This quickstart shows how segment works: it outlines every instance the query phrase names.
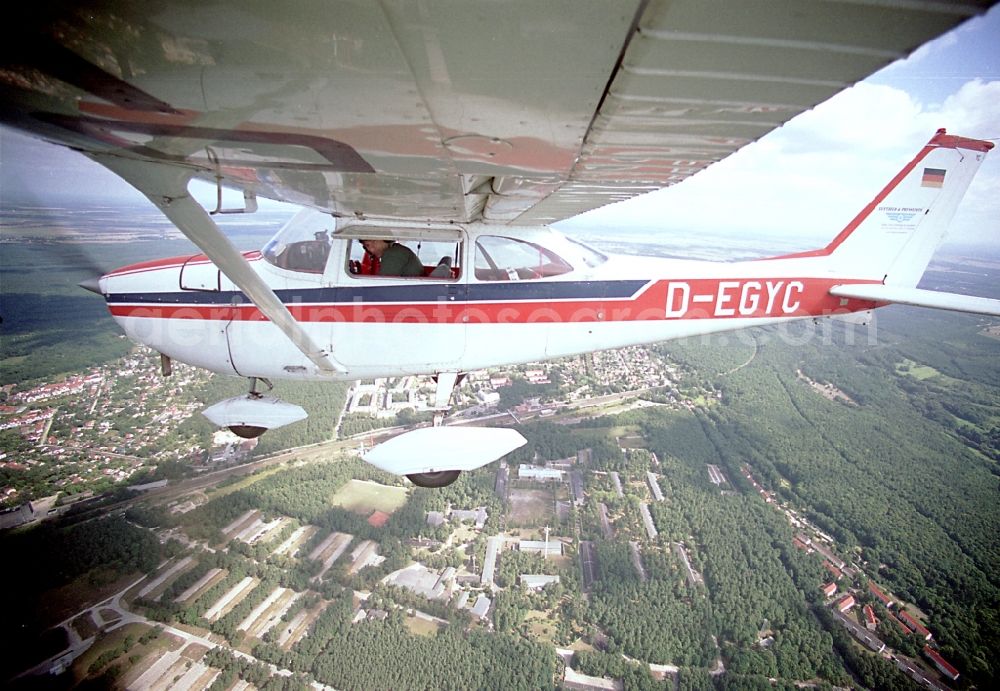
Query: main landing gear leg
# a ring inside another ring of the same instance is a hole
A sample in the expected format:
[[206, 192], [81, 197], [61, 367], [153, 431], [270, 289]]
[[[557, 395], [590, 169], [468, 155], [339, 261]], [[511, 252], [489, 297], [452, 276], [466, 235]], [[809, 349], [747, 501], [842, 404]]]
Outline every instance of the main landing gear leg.
[[445, 412], [450, 408], [450, 399], [455, 386], [458, 385], [465, 375], [460, 375], [456, 372], [442, 372], [436, 376], [436, 387], [434, 405], [434, 409]]
[[248, 393], [248, 397], [256, 399], [262, 398], [264, 394], [257, 391], [257, 386], [258, 382], [263, 382], [267, 387], [267, 391], [273, 390], [273, 385], [271, 381], [266, 378], [260, 377], [249, 377], [250, 383], [250, 389]]
[[[440, 427], [446, 414], [450, 407], [450, 399], [454, 389], [466, 375], [453, 372], [442, 372], [437, 375], [434, 405], [435, 410], [433, 423], [434, 427]], [[452, 484], [458, 477], [461, 471], [457, 470], [443, 470], [445, 471], [416, 473], [407, 474], [408, 478], [417, 486], [431, 488], [439, 488]]]
[[465, 373], [447, 372], [441, 372], [435, 378], [436, 386], [433, 410], [435, 411], [433, 423], [435, 427], [441, 426], [444, 418], [450, 407], [450, 400], [455, 387], [461, 384], [466, 375]]

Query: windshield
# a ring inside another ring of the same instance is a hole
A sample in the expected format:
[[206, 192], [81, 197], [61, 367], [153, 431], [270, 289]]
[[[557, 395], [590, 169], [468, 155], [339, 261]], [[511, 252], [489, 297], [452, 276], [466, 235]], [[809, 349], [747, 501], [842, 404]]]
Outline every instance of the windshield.
[[563, 236], [565, 240], [571, 244], [577, 252], [584, 265], [590, 268], [594, 268], [602, 264], [607, 261], [608, 257], [595, 249], [584, 243], [566, 236]]
[[280, 268], [299, 272], [323, 274], [330, 252], [332, 231], [335, 230], [335, 221], [329, 214], [313, 209], [303, 209], [285, 224], [263, 249], [262, 254], [266, 261]]

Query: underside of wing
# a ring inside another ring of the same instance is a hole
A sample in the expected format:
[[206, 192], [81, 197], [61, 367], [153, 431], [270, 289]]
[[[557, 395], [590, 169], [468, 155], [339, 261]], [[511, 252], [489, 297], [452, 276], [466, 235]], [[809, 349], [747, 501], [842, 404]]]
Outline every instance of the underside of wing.
[[107, 155], [164, 163], [271, 198], [324, 209], [343, 216], [543, 224], [679, 182], [992, 4], [986, 0], [949, 3], [768, 0], [643, 0], [460, 2], [442, 0], [365, 2], [237, 3], [210, 0], [200, 3], [38, 2], [25, 5], [4, 24], [0, 46], [0, 117], [2, 121], [106, 160]]

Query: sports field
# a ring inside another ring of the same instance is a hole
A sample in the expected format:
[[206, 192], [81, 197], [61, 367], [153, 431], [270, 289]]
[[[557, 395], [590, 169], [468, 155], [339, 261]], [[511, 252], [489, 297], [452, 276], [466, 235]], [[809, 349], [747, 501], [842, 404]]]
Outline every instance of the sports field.
[[510, 510], [508, 514], [508, 522], [510, 526], [515, 527], [543, 525], [553, 520], [553, 498], [551, 489], [539, 490], [513, 489], [510, 493]]
[[376, 510], [391, 514], [406, 502], [408, 494], [406, 488], [388, 486], [369, 481], [352, 479], [338, 490], [331, 499], [332, 504], [362, 515], [367, 516]]

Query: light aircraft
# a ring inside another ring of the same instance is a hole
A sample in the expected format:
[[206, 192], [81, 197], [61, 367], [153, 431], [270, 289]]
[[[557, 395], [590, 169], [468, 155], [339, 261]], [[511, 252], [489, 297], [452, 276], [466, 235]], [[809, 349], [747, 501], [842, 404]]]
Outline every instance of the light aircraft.
[[[915, 288], [991, 142], [938, 132], [825, 249], [763, 260], [729, 263], [608, 256], [548, 227], [551, 222], [684, 179], [991, 4], [963, 3], [748, 2], [734, 6], [704, 0], [570, 3], [420, 2], [198, 3], [32, 3], [23, 22], [7, 22], [0, 52], [3, 122], [83, 152], [143, 192], [204, 253], [117, 268], [92, 285], [128, 336], [161, 352], [166, 372], [172, 359], [251, 380], [251, 393], [209, 407], [208, 419], [248, 437], [302, 418], [302, 409], [257, 391], [258, 382], [432, 375], [437, 381], [435, 405], [446, 410], [454, 385], [470, 370], [800, 319], [862, 318], [879, 305], [898, 303], [1000, 315], [1000, 302]], [[442, 486], [525, 443], [515, 430], [437, 426], [405, 433], [370, 450], [365, 460], [424, 486]], [[305, 206], [260, 252], [239, 253], [216, 225], [213, 214], [254, 211], [258, 195]], [[424, 269], [412, 277], [381, 274], [360, 242], [374, 239], [408, 246]], [[210, 213], [188, 194], [191, 179], [211, 180], [220, 187], [219, 205]], [[245, 208], [223, 209], [222, 186], [244, 190]]]

